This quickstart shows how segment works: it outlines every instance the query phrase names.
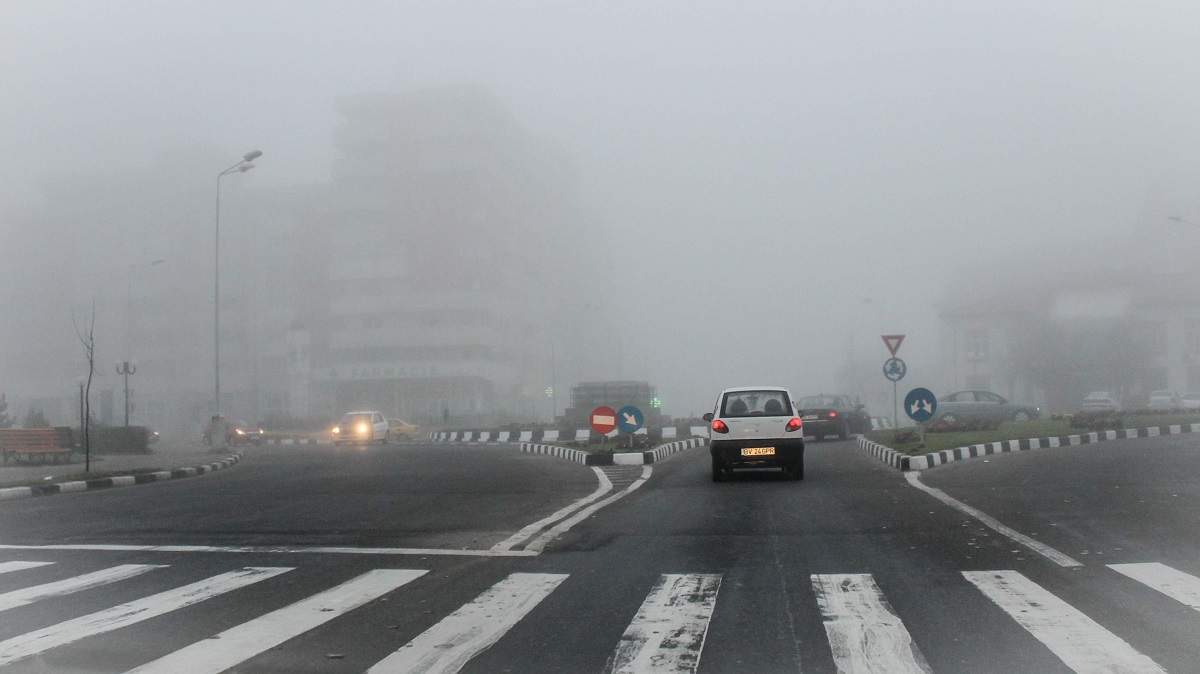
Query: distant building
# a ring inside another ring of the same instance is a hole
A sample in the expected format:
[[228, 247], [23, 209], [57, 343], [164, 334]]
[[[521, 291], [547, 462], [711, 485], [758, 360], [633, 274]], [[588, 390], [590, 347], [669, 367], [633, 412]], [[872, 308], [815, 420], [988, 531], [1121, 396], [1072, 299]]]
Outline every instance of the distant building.
[[1050, 279], [1042, 279], [1036, 287], [1013, 280], [1003, 292], [944, 302], [940, 312], [942, 370], [945, 390], [986, 389], [1016, 400], [1040, 404], [1056, 411], [1075, 409], [1084, 395], [1093, 390], [1113, 391], [1134, 405], [1155, 390], [1200, 391], [1200, 275], [1193, 273], [1156, 273], [1147, 271], [1098, 269], [1083, 273], [1064, 273]]
[[[558, 154], [529, 136], [493, 98], [475, 89], [440, 89], [406, 95], [357, 97], [343, 103], [337, 137], [338, 157], [325, 205], [311, 216], [326, 242], [322, 276], [300, 317], [310, 334], [293, 336], [293, 353], [305, 348], [304, 368], [311, 385], [305, 404], [294, 405], [296, 414], [326, 414], [357, 407], [377, 408], [392, 416], [420, 421], [471, 421], [544, 415], [544, 387], [551, 384], [554, 333], [562, 326], [585, 328], [588, 320], [573, 308], [571, 264], [585, 269], [588, 257], [561, 245], [581, 224]], [[576, 351], [564, 349], [568, 362]]]
[[570, 406], [565, 409], [560, 419], [564, 425], [573, 428], [587, 428], [590, 422], [590, 414], [596, 407], [607, 406], [618, 409], [627, 405], [631, 405], [641, 410], [645, 416], [645, 427], [660, 428], [665, 420], [659, 411], [658, 399], [655, 387], [644, 381], [597, 381], [577, 384], [571, 388], [570, 399]]

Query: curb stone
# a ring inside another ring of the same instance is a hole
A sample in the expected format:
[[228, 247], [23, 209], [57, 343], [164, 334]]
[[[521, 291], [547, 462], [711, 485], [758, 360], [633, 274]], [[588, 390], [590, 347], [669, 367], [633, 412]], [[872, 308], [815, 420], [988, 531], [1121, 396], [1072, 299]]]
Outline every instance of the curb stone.
[[983, 456], [1031, 450], [1080, 446], [1115, 440], [1146, 438], [1195, 433], [1200, 433], [1200, 424], [1178, 424], [1171, 425], [1089, 432], [1069, 435], [1006, 440], [963, 446], [915, 456], [905, 455], [889, 447], [859, 436], [858, 441], [859, 447], [881, 461], [902, 471], [923, 470], [950, 463]]
[[660, 462], [672, 455], [681, 451], [707, 445], [707, 438], [693, 438], [667, 443], [646, 451], [605, 454], [591, 454], [577, 449], [538, 443], [520, 443], [520, 452], [552, 456], [589, 466], [604, 465], [639, 465]]
[[131, 486], [154, 482], [191, 477], [217, 471], [237, 464], [243, 456], [238, 452], [216, 462], [147, 473], [114, 476], [87, 480], [61, 482], [43, 485], [5, 488], [0, 488], [0, 501], [10, 500], [63, 493], [97, 490], [115, 487]]

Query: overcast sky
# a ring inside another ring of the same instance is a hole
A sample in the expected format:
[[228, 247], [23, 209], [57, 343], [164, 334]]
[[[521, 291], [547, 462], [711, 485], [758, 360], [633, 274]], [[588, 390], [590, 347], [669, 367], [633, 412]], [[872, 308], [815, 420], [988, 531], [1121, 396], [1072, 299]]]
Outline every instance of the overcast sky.
[[[1177, 240], [1200, 246], [1162, 224], [1167, 213], [1200, 218], [1200, 4], [1193, 2], [892, 2], [837, 0], [741, 3], [687, 2], [153, 2], [9, 0], [0, 11], [0, 216], [23, 212], [37, 202], [40, 182], [63, 168], [122, 170], [186, 146], [218, 147], [233, 157], [254, 146], [267, 152], [253, 180], [268, 186], [324, 181], [329, 174], [335, 99], [353, 93], [406, 91], [445, 84], [472, 84], [490, 88], [531, 132], [557, 141], [575, 161], [586, 202], [609, 231], [620, 265], [609, 299], [629, 321], [627, 363], [661, 384], [675, 414], [699, 409], [723, 385], [769, 380], [803, 389], [829, 388], [851, 330], [875, 342], [879, 331], [908, 331], [915, 355], [936, 349], [931, 307], [964, 264], [1012, 269], [1022, 250], [1071, 249], [1082, 238]], [[658, 290], [649, 298], [629, 290], [649, 284]], [[214, 167], [202, 166], [197, 180], [210, 180]]]

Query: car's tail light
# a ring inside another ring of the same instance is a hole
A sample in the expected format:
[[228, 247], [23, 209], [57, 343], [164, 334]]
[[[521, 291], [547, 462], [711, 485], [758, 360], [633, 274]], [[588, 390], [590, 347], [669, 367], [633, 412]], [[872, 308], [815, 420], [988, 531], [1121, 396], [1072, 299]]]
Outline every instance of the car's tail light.
[[837, 418], [838, 414], [836, 410], [830, 410], [827, 414], [828, 418]]
[[718, 433], [728, 433], [729, 429], [727, 425], [723, 420], [718, 419], [711, 422], [711, 428], [712, 430]]
[[786, 423], [786, 431], [792, 432], [802, 429], [803, 423], [801, 419], [797, 417], [793, 417]]

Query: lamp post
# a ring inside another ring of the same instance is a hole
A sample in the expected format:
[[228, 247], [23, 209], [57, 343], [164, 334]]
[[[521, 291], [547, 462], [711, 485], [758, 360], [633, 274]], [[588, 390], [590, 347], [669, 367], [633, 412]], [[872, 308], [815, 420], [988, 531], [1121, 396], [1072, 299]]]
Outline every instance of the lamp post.
[[136, 364], [131, 361], [127, 360], [116, 364], [116, 374], [123, 375], [124, 381], [124, 424], [125, 428], [129, 428], [130, 416], [130, 400], [129, 377], [135, 374], [137, 369]]
[[220, 263], [220, 212], [221, 178], [236, 173], [244, 173], [254, 168], [253, 160], [261, 157], [263, 153], [259, 150], [254, 150], [243, 155], [242, 159], [217, 174], [214, 240], [214, 318], [213, 323], [214, 357], [214, 393], [213, 416], [220, 416]]

